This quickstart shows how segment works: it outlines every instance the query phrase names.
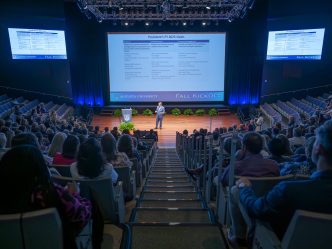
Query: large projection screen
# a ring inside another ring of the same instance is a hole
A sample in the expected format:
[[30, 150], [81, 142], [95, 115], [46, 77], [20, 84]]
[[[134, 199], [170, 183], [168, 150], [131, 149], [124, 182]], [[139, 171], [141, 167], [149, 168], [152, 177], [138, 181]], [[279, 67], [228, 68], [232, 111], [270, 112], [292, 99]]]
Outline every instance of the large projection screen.
[[267, 55], [266, 59], [269, 60], [321, 60], [322, 51], [324, 36], [325, 28], [319, 29], [308, 29], [296, 30], [274, 31], [269, 32], [268, 44]]
[[195, 102], [224, 101], [225, 52], [226, 38], [226, 33], [108, 33], [107, 38], [108, 46], [110, 102], [154, 102], [158, 101], [181, 102]]
[[53, 30], [35, 29], [13, 28], [8, 28], [9, 35], [12, 54], [12, 59], [67, 59], [66, 45], [65, 40], [65, 34], [63, 30]]

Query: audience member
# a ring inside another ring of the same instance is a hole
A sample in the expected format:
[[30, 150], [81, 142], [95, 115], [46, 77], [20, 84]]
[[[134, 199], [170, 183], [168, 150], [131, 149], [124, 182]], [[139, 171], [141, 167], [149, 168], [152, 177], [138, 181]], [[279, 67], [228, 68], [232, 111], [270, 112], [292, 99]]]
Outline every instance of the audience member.
[[[236, 176], [249, 176], [253, 177], [266, 176], [277, 176], [280, 174], [279, 170], [278, 165], [275, 161], [268, 159], [264, 159], [260, 153], [263, 148], [263, 140], [262, 136], [257, 133], [253, 132], [248, 132], [243, 138], [243, 145], [242, 149], [243, 153], [243, 159], [236, 161], [235, 165], [234, 170]], [[229, 167], [227, 167], [224, 172], [221, 178], [223, 185], [228, 185], [229, 171]]]
[[76, 162], [76, 158], [80, 142], [77, 136], [73, 135], [69, 135], [65, 140], [63, 144], [62, 153], [56, 153], [55, 157], [53, 159], [53, 164], [56, 165], [66, 165], [68, 166], [75, 162]]
[[312, 161], [317, 167], [317, 171], [313, 173], [308, 180], [283, 181], [279, 184], [263, 197], [257, 197], [251, 188], [251, 184], [248, 179], [242, 178], [237, 182], [237, 186], [240, 187], [240, 200], [248, 212], [251, 217], [257, 218], [268, 221], [281, 239], [294, 213], [298, 209], [324, 213], [332, 213], [332, 194], [331, 196], [332, 188], [332, 121], [328, 121], [316, 130], [316, 137], [312, 152]]
[[51, 207], [55, 207], [58, 211], [62, 222], [62, 227], [64, 238], [64, 248], [69, 249], [76, 248], [75, 237], [87, 223], [91, 216], [91, 205], [89, 201], [80, 197], [76, 189], [64, 188], [53, 183], [42, 155], [38, 148], [34, 146], [25, 145], [21, 145], [15, 147], [7, 152], [2, 158], [0, 164], [0, 174], [2, 178], [0, 182], [0, 190], [1, 196], [4, 200], [0, 206], [0, 214], [6, 214], [19, 213], [42, 209]]
[[62, 153], [63, 144], [67, 136], [66, 134], [62, 132], [59, 132], [55, 134], [50, 145], [48, 152], [48, 156], [53, 157], [55, 157], [57, 153]]
[[71, 174], [73, 178], [81, 178], [92, 179], [102, 177], [110, 176], [114, 184], [117, 182], [118, 176], [111, 163], [105, 161], [100, 144], [98, 140], [94, 138], [89, 138], [87, 141], [80, 145], [77, 157], [77, 162], [73, 163], [70, 167]]
[[113, 135], [111, 134], [104, 134], [101, 139], [102, 152], [103, 152], [107, 161], [108, 162], [112, 164], [114, 168], [121, 167], [127, 167], [131, 168], [132, 164], [128, 157], [125, 153], [117, 151], [117, 146], [116, 141]]

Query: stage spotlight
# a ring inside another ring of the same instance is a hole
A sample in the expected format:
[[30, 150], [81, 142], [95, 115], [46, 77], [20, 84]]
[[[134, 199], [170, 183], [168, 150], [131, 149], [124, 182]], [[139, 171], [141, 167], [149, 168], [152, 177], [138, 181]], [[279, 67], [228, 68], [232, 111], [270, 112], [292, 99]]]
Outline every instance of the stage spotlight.
[[151, 24], [149, 22], [145, 22], [145, 26], [149, 26]]
[[210, 6], [206, 6], [206, 9], [210, 10], [212, 8]]
[[184, 26], [188, 25], [187, 24], [187, 22], [185, 21], [181, 24]]
[[233, 18], [228, 18], [228, 22], [231, 23], [233, 20]]
[[103, 19], [102, 18], [98, 18], [97, 21], [100, 23], [102, 23]]
[[202, 26], [206, 26], [207, 23], [204, 21], [202, 22]]
[[127, 26], [130, 24], [128, 22], [124, 22], [124, 25]]

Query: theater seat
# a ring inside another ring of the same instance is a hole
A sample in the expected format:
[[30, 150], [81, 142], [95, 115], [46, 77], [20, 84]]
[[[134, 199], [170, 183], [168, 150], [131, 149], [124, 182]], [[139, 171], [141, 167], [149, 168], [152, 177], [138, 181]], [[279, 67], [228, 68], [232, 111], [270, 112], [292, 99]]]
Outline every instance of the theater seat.
[[80, 184], [80, 195], [88, 199], [92, 200], [96, 202], [101, 212], [104, 222], [108, 224], [115, 224], [124, 223], [125, 219], [125, 215], [124, 196], [122, 188], [123, 182], [118, 182], [116, 186], [113, 186], [111, 177], [100, 178], [96, 179], [87, 179], [87, 180], [64, 177], [53, 175], [52, 178], [54, 182], [59, 184], [63, 186], [66, 186], [68, 182], [72, 182], [74, 181]]
[[134, 199], [136, 194], [136, 181], [135, 170], [131, 171], [132, 170], [128, 167], [118, 167], [120, 168], [115, 167], [114, 169], [118, 174], [118, 180], [122, 182], [123, 184], [123, 190], [126, 202]]
[[56, 209], [54, 208], [50, 208], [41, 210], [19, 214], [0, 215], [0, 248], [23, 249], [34, 249], [38, 248], [59, 249], [63, 249], [62, 227], [60, 218]]
[[332, 226], [332, 214], [325, 214], [301, 210], [297, 210], [294, 215], [282, 240], [280, 241], [267, 223], [257, 221], [253, 244], [253, 249], [277, 248], [288, 249], [311, 249], [315, 248], [324, 249], [330, 249], [332, 244], [332, 237], [329, 232]]

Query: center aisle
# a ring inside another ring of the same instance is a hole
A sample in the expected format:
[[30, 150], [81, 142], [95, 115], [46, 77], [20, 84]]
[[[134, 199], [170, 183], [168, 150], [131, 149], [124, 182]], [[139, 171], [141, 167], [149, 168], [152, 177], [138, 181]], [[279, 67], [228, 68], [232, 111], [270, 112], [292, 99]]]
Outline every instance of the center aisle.
[[215, 222], [213, 214], [202, 199], [201, 195], [186, 173], [175, 149], [159, 149], [156, 158], [155, 162], [151, 169], [144, 186], [136, 207], [133, 209], [130, 221], [131, 230], [128, 248], [139, 249], [167, 249], [174, 248], [207, 249], [220, 249], [227, 248], [224, 237], [219, 227]]

